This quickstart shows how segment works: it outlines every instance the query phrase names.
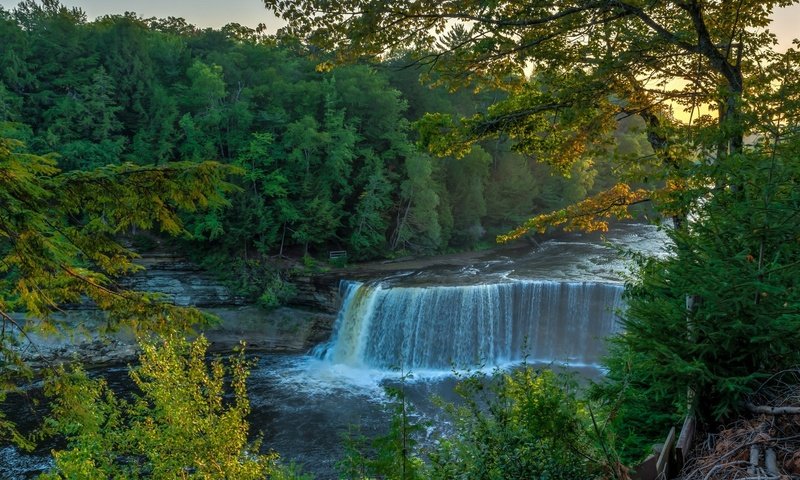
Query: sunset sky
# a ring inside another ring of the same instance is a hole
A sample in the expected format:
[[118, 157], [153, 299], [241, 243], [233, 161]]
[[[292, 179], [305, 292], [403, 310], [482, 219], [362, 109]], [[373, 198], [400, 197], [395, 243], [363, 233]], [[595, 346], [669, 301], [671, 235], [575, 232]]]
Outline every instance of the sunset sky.
[[[123, 13], [127, 11], [133, 11], [144, 17], [183, 17], [189, 22], [201, 27], [220, 27], [228, 23], [239, 23], [243, 25], [254, 27], [260, 23], [266, 23], [272, 33], [281, 24], [271, 13], [267, 11], [260, 0], [228, 0], [222, 1], [200, 0], [66, 0], [61, 2], [69, 6], [78, 6], [85, 11], [90, 19], [110, 13]], [[775, 22], [772, 28], [782, 42], [780, 46], [783, 50], [790, 45], [793, 38], [800, 37], [800, 5], [796, 4], [788, 8], [782, 9], [775, 14]], [[0, 0], [0, 6], [10, 10], [20, 2], [13, 0]]]

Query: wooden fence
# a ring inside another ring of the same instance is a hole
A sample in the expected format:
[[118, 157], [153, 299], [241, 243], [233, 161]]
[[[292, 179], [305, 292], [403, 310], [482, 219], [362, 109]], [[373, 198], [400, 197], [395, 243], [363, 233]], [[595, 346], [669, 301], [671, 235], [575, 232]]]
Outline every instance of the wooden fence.
[[670, 480], [679, 474], [691, 449], [696, 427], [696, 421], [694, 415], [688, 415], [684, 420], [680, 433], [676, 438], [676, 431], [675, 426], [670, 430], [663, 445], [659, 445], [655, 452], [641, 463], [635, 467], [631, 477], [634, 480]]
[[339, 259], [346, 259], [347, 257], [347, 251], [341, 250], [337, 250], [339, 251], [329, 251], [329, 258], [330, 260]]

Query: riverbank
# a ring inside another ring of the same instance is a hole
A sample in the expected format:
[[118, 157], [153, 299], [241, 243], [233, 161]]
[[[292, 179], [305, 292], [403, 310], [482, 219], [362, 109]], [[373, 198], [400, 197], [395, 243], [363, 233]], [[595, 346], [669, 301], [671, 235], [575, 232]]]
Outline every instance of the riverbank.
[[[330, 337], [334, 316], [328, 313], [285, 307], [268, 311], [254, 305], [215, 307], [202, 309], [220, 319], [216, 324], [196, 330], [195, 334], [204, 334], [210, 343], [209, 351], [213, 353], [228, 353], [244, 342], [248, 352], [264, 352], [280, 354], [300, 354], [308, 352], [313, 346], [325, 341]], [[27, 362], [34, 368], [40, 368], [59, 363], [78, 362], [92, 366], [99, 366], [123, 363], [135, 360], [138, 354], [137, 342], [134, 334], [126, 328], [107, 334], [99, 334], [106, 326], [105, 314], [96, 310], [73, 310], [58, 314], [54, 320], [59, 327], [57, 332], [48, 334], [34, 331], [28, 333], [26, 338], [21, 339], [20, 351]]]

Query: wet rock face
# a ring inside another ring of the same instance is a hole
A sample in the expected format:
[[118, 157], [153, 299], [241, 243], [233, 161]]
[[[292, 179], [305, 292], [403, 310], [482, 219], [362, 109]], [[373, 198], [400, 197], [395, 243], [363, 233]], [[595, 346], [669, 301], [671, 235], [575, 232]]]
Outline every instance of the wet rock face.
[[319, 311], [334, 315], [337, 313], [341, 303], [341, 299], [339, 291], [340, 276], [332, 273], [326, 274], [304, 275], [295, 275], [289, 279], [296, 289], [296, 293], [289, 302], [292, 306]]
[[204, 334], [211, 342], [211, 350], [228, 351], [245, 341], [248, 351], [264, 351], [272, 353], [306, 353], [314, 346], [329, 339], [335, 317], [329, 314], [285, 307], [266, 311], [254, 305], [241, 307], [208, 309], [207, 311], [219, 317], [220, 323], [204, 330]]
[[[198, 307], [218, 317], [220, 322], [201, 330], [211, 343], [211, 350], [219, 352], [229, 351], [244, 341], [249, 351], [261, 351], [275, 353], [305, 353], [317, 344], [329, 340], [339, 302], [337, 278], [302, 277], [297, 283], [298, 296], [292, 308], [264, 309], [248, 303], [245, 298], [235, 295], [217, 278], [186, 259], [162, 247], [143, 254], [137, 261], [145, 269], [128, 277], [117, 279], [123, 288], [164, 294], [166, 301], [177, 305]], [[33, 366], [43, 366], [53, 362], [76, 361], [93, 365], [111, 364], [135, 360], [138, 353], [134, 334], [124, 329], [107, 335], [98, 334], [106, 325], [106, 315], [89, 303], [69, 306], [53, 317], [60, 332], [48, 335], [32, 333], [29, 341], [22, 338], [21, 352]], [[17, 315], [17, 319], [24, 323], [24, 315]]]
[[[145, 291], [158, 292], [165, 295], [167, 300], [181, 306], [195, 306], [201, 308], [218, 308], [249, 305], [248, 299], [234, 294], [214, 276], [173, 252], [159, 248], [158, 250], [145, 253], [136, 261], [145, 269], [119, 281], [124, 288]], [[295, 287], [295, 293], [289, 301], [290, 306], [332, 314], [337, 312], [341, 301], [339, 293], [340, 275], [333, 273], [322, 273], [318, 274], [300, 274], [292, 276], [289, 281]]]
[[[203, 309], [219, 318], [218, 323], [198, 330], [210, 341], [210, 351], [225, 353], [231, 351], [243, 342], [248, 352], [291, 353], [306, 353], [316, 345], [329, 340], [335, 319], [335, 315], [285, 307], [267, 311], [254, 305], [209, 308]], [[139, 353], [135, 335], [128, 329], [124, 328], [109, 334], [100, 334], [106, 323], [105, 313], [97, 310], [83, 309], [65, 312], [54, 317], [55, 324], [59, 326], [59, 332], [48, 334], [31, 333], [20, 345], [23, 356], [35, 368], [45, 367], [57, 363], [76, 361], [87, 365], [100, 366], [135, 361]], [[24, 321], [21, 315], [17, 320]]]
[[120, 283], [124, 288], [142, 291], [158, 292], [164, 294], [167, 301], [183, 306], [194, 306], [202, 308], [207, 308], [247, 304], [246, 299], [235, 295], [215, 277], [187, 260], [172, 252], [159, 250], [145, 253], [136, 261], [145, 269], [130, 276], [120, 279]]

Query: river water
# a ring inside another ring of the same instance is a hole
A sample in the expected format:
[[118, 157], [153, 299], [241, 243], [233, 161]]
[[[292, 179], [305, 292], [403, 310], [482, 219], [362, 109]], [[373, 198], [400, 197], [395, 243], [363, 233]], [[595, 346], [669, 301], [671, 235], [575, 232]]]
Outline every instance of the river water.
[[[605, 350], [603, 338], [619, 330], [617, 313], [622, 307], [622, 284], [631, 267], [625, 251], [665, 256], [665, 235], [652, 226], [622, 224], [606, 235], [568, 234], [534, 247], [487, 254], [471, 265], [446, 266], [401, 272], [368, 282], [343, 280], [341, 290], [343, 301], [330, 342], [320, 345], [306, 355], [260, 355], [247, 384], [252, 407], [251, 430], [263, 434], [263, 449], [277, 451], [285, 461], [295, 461], [321, 479], [335, 478], [335, 462], [342, 456], [342, 436], [355, 424], [368, 436], [383, 433], [388, 423], [386, 385], [397, 384], [401, 371], [412, 376], [405, 383], [406, 392], [421, 417], [435, 420], [440, 413], [431, 401], [432, 394], [453, 401], [454, 370], [510, 368], [522, 361], [544, 365], [559, 365], [591, 378], [602, 374], [598, 364]], [[46, 450], [25, 456], [12, 447], [0, 448], [0, 479], [29, 478], [51, 464]], [[113, 368], [98, 372], [123, 389], [127, 384], [125, 368]], [[26, 415], [22, 405], [17, 414]]]

